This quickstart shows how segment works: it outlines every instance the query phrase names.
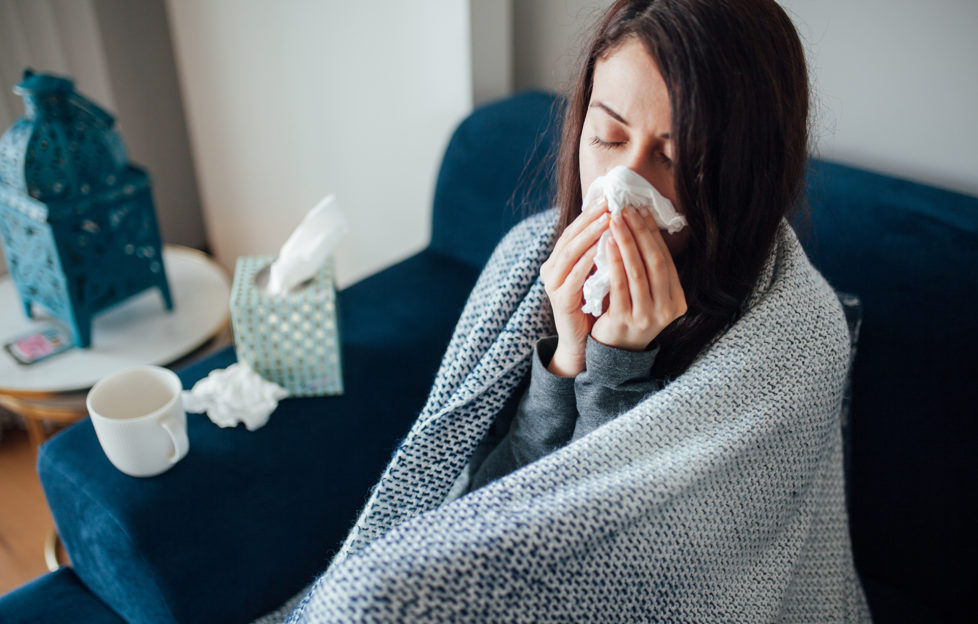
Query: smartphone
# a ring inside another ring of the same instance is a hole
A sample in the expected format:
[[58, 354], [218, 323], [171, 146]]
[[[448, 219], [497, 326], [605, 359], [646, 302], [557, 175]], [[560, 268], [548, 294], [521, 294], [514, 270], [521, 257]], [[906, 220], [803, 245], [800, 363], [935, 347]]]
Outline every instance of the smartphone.
[[71, 337], [63, 327], [57, 326], [52, 326], [33, 331], [15, 338], [4, 345], [5, 350], [21, 365], [31, 365], [73, 348], [73, 343]]

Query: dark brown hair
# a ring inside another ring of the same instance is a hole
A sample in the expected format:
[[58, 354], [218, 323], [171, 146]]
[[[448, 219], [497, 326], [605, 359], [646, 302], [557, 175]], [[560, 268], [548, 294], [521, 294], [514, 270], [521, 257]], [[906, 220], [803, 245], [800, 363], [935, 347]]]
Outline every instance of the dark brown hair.
[[807, 159], [809, 123], [809, 88], [803, 49], [794, 26], [783, 10], [773, 0], [620, 0], [610, 7], [596, 26], [567, 105], [557, 163], [557, 203], [561, 214], [558, 228], [561, 232], [581, 211], [579, 148], [583, 123], [591, 95], [595, 64], [630, 37], [641, 42], [657, 65], [669, 92], [672, 116], [671, 135], [675, 144], [675, 180], [677, 201], [690, 224], [690, 241], [677, 263], [689, 311], [663, 331], [658, 339], [662, 347], [654, 369], [657, 375], [674, 377], [684, 371], [704, 347], [738, 318], [772, 246], [779, 224], [802, 196]]

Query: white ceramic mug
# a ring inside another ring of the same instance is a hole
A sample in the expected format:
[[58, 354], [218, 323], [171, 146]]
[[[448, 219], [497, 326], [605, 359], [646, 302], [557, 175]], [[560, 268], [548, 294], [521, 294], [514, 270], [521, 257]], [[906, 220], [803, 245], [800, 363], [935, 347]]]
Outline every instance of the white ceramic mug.
[[86, 405], [101, 446], [111, 463], [122, 472], [135, 477], [147, 477], [157, 475], [167, 470], [187, 454], [189, 447], [186, 424], [186, 417], [181, 398], [182, 386], [176, 374], [167, 369], [155, 366], [139, 366], [102, 378], [88, 393]]

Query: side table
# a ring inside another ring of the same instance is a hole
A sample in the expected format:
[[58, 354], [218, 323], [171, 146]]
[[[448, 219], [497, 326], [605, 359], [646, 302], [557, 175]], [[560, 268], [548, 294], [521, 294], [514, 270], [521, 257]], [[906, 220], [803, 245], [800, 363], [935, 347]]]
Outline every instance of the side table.
[[[229, 306], [230, 282], [225, 271], [203, 252], [185, 247], [168, 245], [162, 251], [174, 304], [172, 312], [165, 310], [158, 290], [150, 289], [93, 318], [92, 347], [85, 349], [74, 348], [31, 365], [21, 365], [4, 349], [0, 348], [0, 406], [20, 416], [25, 420], [32, 445], [36, 448], [46, 439], [44, 423], [71, 424], [86, 415], [85, 398], [88, 389], [104, 376], [128, 367], [151, 364], [175, 368], [225, 346], [231, 342]], [[0, 346], [14, 338], [56, 323], [37, 308], [34, 320], [26, 318], [13, 281], [6, 275], [0, 281]], [[44, 547], [49, 568], [56, 569], [56, 535], [51, 535]]]
[[[174, 300], [174, 310], [169, 312], [164, 309], [157, 290], [149, 289], [94, 318], [92, 347], [85, 349], [73, 349], [28, 366], [19, 364], [4, 350], [0, 352], [0, 404], [26, 419], [35, 446], [44, 440], [39, 421], [72, 422], [85, 414], [84, 393], [102, 377], [128, 367], [146, 364], [174, 366], [209, 342], [223, 340], [217, 347], [226, 345], [230, 336], [229, 319], [230, 281], [222, 268], [202, 252], [181, 246], [165, 246], [163, 256]], [[37, 314], [34, 320], [25, 318], [12, 280], [0, 277], [0, 343], [56, 322]]]

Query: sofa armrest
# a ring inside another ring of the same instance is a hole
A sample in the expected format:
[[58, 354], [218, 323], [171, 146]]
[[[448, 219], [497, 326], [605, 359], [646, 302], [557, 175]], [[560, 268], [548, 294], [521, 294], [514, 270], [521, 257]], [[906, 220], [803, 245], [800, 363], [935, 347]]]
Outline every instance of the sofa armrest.
[[[477, 273], [476, 269], [428, 249], [339, 293], [344, 396], [284, 400], [265, 427], [251, 433], [243, 427], [222, 430], [202, 415], [188, 414], [189, 454], [165, 474], [149, 479], [130, 478], [113, 468], [101, 450], [89, 420], [60, 433], [42, 447], [37, 467], [57, 526], [77, 574], [97, 596], [129, 621], [176, 622], [247, 621], [275, 608], [315, 578], [339, 546], [379, 474], [422, 407], [442, 353]], [[180, 372], [185, 389], [213, 369], [225, 367], [235, 360], [230, 348]]]
[[71, 568], [63, 567], [58, 570], [44, 575], [0, 597], [0, 621], [4, 624], [61, 624], [65, 622], [83, 622], [87, 624], [126, 624], [123, 620], [90, 592], [79, 580]]

